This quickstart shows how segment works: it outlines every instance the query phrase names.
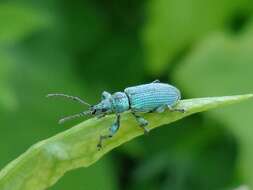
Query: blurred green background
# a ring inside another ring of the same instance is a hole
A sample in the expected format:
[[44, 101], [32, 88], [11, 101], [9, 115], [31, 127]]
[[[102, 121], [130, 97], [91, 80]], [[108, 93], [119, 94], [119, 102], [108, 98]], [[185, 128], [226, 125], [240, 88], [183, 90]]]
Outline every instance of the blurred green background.
[[[101, 91], [106, 90], [112, 92], [123, 90], [127, 86], [150, 82], [156, 79], [176, 85], [182, 92], [184, 98], [241, 94], [253, 92], [253, 0], [164, 0], [118, 1], [112, 0], [102, 1], [26, 0], [0, 0], [0, 123], [0, 169], [36, 142], [58, 133], [83, 120], [76, 120], [61, 126], [57, 126], [57, 118], [81, 111], [84, 107], [68, 102], [44, 99], [47, 93], [60, 92], [80, 96], [92, 104], [100, 100]], [[233, 189], [241, 185], [246, 185], [253, 188], [253, 119], [252, 115], [253, 107], [252, 100], [241, 104], [210, 112], [194, 115], [178, 122], [152, 131], [150, 135], [140, 137], [114, 150], [89, 168], [82, 168], [68, 173], [54, 186], [49, 190], [118, 190], [211, 190], [215, 189], [224, 190]]]

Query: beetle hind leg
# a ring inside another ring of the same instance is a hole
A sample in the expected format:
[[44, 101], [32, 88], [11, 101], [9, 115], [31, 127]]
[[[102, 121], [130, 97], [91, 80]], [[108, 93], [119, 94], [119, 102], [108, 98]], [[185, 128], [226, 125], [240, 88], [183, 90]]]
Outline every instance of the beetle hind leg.
[[167, 105], [168, 109], [172, 112], [179, 112], [184, 113], [187, 111], [183, 108], [174, 108], [169, 105]]
[[136, 119], [139, 124], [139, 126], [143, 129], [145, 134], [148, 134], [149, 131], [146, 126], [148, 125], [148, 121], [146, 120], [142, 117], [133, 112], [132, 113]]
[[153, 83], [160, 83], [160, 80], [157, 79], [152, 82]]
[[100, 135], [98, 144], [97, 145], [98, 150], [100, 150], [102, 148], [102, 144], [104, 140], [108, 139], [113, 137], [113, 134], [114, 136], [120, 127], [120, 115], [117, 115], [117, 117], [116, 122], [109, 128], [109, 132], [110, 131], [108, 135]]

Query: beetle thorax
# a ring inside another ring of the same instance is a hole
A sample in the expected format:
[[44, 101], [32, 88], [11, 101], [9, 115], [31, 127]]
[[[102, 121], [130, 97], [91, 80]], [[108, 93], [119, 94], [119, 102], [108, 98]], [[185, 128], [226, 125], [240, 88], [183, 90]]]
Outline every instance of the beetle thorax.
[[126, 93], [122, 92], [117, 92], [112, 95], [112, 106], [113, 112], [117, 113], [121, 113], [126, 111], [129, 110], [130, 107], [129, 102], [128, 95], [127, 97]]

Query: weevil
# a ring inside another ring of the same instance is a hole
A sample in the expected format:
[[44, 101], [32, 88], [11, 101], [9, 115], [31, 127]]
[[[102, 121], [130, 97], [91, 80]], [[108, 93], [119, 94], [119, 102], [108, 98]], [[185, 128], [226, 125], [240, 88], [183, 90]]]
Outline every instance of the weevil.
[[139, 113], [149, 113], [156, 112], [160, 113], [167, 109], [174, 111], [185, 112], [185, 109], [179, 109], [173, 108], [181, 98], [181, 94], [179, 90], [175, 87], [169, 84], [161, 83], [158, 79], [150, 83], [126, 88], [123, 92], [118, 92], [111, 94], [105, 91], [102, 93], [102, 97], [101, 102], [95, 105], [91, 105], [78, 97], [66, 95], [67, 94], [48, 94], [47, 97], [53, 97], [57, 96], [67, 98], [85, 105], [89, 107], [86, 111], [60, 119], [58, 123], [63, 123], [68, 120], [89, 115], [95, 116], [99, 118], [103, 117], [109, 114], [115, 114], [116, 120], [109, 129], [109, 133], [105, 135], [100, 135], [99, 140], [97, 145], [98, 149], [102, 148], [102, 143], [105, 139], [112, 138], [120, 128], [120, 119], [121, 113], [125, 112], [129, 110], [138, 122], [140, 127], [144, 130], [144, 133], [148, 133], [149, 131], [147, 127], [148, 121], [143, 118]]

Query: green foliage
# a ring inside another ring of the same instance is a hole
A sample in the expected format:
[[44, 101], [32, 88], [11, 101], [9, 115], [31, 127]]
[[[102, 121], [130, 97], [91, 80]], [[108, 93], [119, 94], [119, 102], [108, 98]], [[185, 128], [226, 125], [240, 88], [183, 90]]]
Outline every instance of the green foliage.
[[[138, 126], [138, 125], [130, 113], [123, 114], [120, 132], [111, 139], [106, 142], [102, 150], [98, 151], [96, 147], [99, 136], [103, 133], [107, 133], [108, 127], [113, 121], [113, 116], [109, 116], [105, 118], [98, 120], [94, 118], [86, 121], [72, 128], [46, 140], [44, 140], [36, 144], [18, 158], [5, 167], [0, 173], [0, 188], [4, 190], [12, 189], [13, 190], [42, 190], [54, 184], [65, 172], [76, 168], [89, 166], [95, 162], [112, 149], [144, 133]], [[167, 111], [163, 113], [144, 114], [150, 122], [149, 129], [153, 129], [162, 125], [170, 123], [195, 113], [237, 102], [253, 97], [253, 93], [249, 95], [244, 95], [221, 97], [205, 98], [182, 100], [178, 103], [177, 108], [181, 109], [183, 108], [187, 111], [184, 113]]]
[[[191, 96], [201, 95], [202, 96], [218, 94], [220, 95], [229, 93], [231, 94], [235, 94], [239, 92], [246, 92], [253, 91], [252, 84], [253, 56], [252, 58], [253, 38], [253, 26], [251, 23], [241, 34], [240, 36], [235, 37], [235, 36], [222, 33], [215, 34], [203, 40], [181, 64], [180, 66], [176, 68], [175, 79]], [[253, 153], [251, 149], [253, 143], [251, 135], [252, 131], [251, 124], [253, 121], [251, 115], [253, 110], [251, 102], [237, 107], [235, 113], [233, 109], [229, 109], [221, 113], [216, 111], [215, 117], [220, 120], [229, 124], [228, 129], [233, 131], [234, 135], [238, 137], [241, 148], [241, 155], [238, 168], [245, 178], [246, 183], [253, 185], [252, 181], [253, 175], [251, 171], [253, 170], [251, 162], [253, 158]], [[202, 72], [206, 72], [204, 80], [199, 80], [198, 73]], [[195, 86], [190, 86], [192, 82]], [[242, 117], [247, 118], [245, 121]]]
[[184, 51], [195, 41], [200, 39], [206, 35], [223, 29], [233, 16], [242, 11], [247, 12], [247, 10], [250, 6], [250, 1], [245, 0], [241, 1], [237, 0], [206, 0], [208, 1], [194, 0], [190, 1], [186, 0], [154, 0], [149, 3], [148, 10], [149, 19], [144, 29], [143, 39], [147, 56], [147, 65], [150, 71], [154, 74], [159, 74], [165, 69], [167, 64], [171, 63], [174, 59]]
[[18, 40], [24, 39], [27, 36], [35, 31], [42, 30], [40, 29], [44, 28], [47, 24], [48, 26], [46, 18], [37, 11], [34, 11], [33, 8], [12, 3], [1, 3], [0, 6], [0, 39], [1, 45], [10, 43], [14, 43]]
[[[86, 1], [60, 1], [15, 0], [0, 2], [0, 128], [0, 168], [2, 168], [33, 144], [67, 129], [56, 124], [59, 117], [82, 111], [84, 107], [59, 101], [49, 101], [44, 98], [47, 93], [60, 92], [80, 96], [92, 104], [97, 103], [103, 90], [113, 92], [122, 90], [128, 86], [150, 82], [156, 79], [173, 84], [180, 89], [184, 98], [229, 95], [233, 94], [252, 93], [251, 77], [252, 69], [252, 21], [253, 5], [251, 0], [227, 0], [201, 1], [197, 0], [183, 1], [168, 0], [148, 1], [110, 1], [106, 2]], [[116, 189], [139, 190], [146, 189], [177, 190], [234, 189], [244, 184], [252, 185], [253, 175], [251, 163], [252, 158], [251, 101], [212, 112], [196, 114], [174, 123], [172, 127], [164, 127], [154, 131], [146, 138], [138, 138], [122, 145], [88, 168], [81, 168], [65, 175], [49, 190]], [[76, 121], [71, 121], [67, 126], [74, 125]]]
[[10, 55], [8, 55], [4, 50], [3, 53], [0, 49], [0, 93], [0, 104], [2, 108], [2, 109], [9, 110], [14, 110], [17, 106], [17, 102], [15, 92], [14, 94], [13, 90], [9, 84], [9, 80], [10, 80], [9, 76], [12, 71], [12, 60], [10, 59]]

